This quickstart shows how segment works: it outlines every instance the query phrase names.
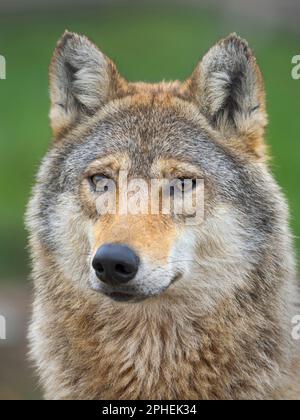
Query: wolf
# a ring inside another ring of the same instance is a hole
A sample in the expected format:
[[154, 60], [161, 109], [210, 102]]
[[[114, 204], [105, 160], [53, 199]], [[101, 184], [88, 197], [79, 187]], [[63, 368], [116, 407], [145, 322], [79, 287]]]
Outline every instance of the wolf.
[[[267, 123], [264, 83], [255, 56], [245, 40], [233, 33], [210, 49], [187, 80], [154, 84], [128, 82], [119, 73], [115, 64], [86, 37], [66, 31], [55, 49], [50, 68], [51, 121], [53, 141], [39, 171], [27, 213], [27, 223], [33, 267], [34, 293], [33, 311], [29, 334], [31, 357], [35, 364], [46, 399], [134, 399], [229, 400], [298, 399], [300, 395], [300, 352], [298, 342], [292, 338], [292, 320], [299, 312], [299, 296], [292, 239], [288, 224], [288, 208], [282, 192], [271, 174], [264, 134]], [[118, 173], [126, 171], [130, 179], [204, 179], [204, 218], [200, 224], [188, 224], [186, 214], [101, 214], [97, 211], [98, 187], [113, 179], [118, 190]]]

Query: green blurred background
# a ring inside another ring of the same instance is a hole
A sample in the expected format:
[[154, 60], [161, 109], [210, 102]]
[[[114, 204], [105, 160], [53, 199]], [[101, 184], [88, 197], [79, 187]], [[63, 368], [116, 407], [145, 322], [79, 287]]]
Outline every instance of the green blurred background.
[[292, 80], [292, 56], [300, 55], [300, 11], [299, 2], [292, 0], [266, 0], [249, 2], [245, 1], [179, 1], [151, 2], [101, 1], [49, 2], [2, 0], [0, 6], [0, 54], [6, 58], [7, 68], [7, 79], [0, 81], [0, 313], [4, 312], [3, 305], [9, 306], [7, 310], [11, 314], [12, 338], [4, 342], [0, 342], [0, 398], [34, 398], [40, 395], [33, 386], [31, 375], [26, 369], [24, 333], [28, 311], [28, 274], [29, 270], [23, 219], [25, 208], [39, 163], [48, 146], [51, 136], [48, 124], [48, 65], [57, 40], [65, 29], [86, 34], [108, 55], [116, 62], [121, 73], [130, 80], [158, 81], [162, 79], [184, 79], [189, 75], [200, 58], [215, 41], [233, 31], [248, 39], [256, 54], [265, 78], [270, 122], [266, 138], [271, 150], [273, 171], [289, 200], [291, 211], [291, 221], [299, 254], [300, 251], [300, 195], [299, 191], [300, 173], [300, 115], [300, 80]]

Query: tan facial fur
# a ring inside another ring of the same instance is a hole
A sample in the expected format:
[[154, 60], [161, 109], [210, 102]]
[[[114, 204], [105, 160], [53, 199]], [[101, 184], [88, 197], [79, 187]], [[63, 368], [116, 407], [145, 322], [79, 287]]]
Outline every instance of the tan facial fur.
[[127, 244], [137, 251], [141, 258], [151, 261], [153, 265], [157, 264], [161, 265], [167, 262], [168, 257], [180, 233], [180, 231], [169, 218], [160, 216], [150, 215], [148, 216], [105, 216], [94, 226], [95, 249], [106, 243], [122, 243]]
[[[176, 249], [187, 233], [186, 228], [183, 221], [174, 220], [171, 215], [163, 215], [160, 208], [160, 214], [151, 214], [151, 206], [148, 202], [149, 214], [135, 215], [122, 215], [118, 213], [119, 209], [118, 204], [119, 199], [118, 178], [120, 171], [130, 171], [131, 165], [129, 157], [116, 155], [100, 159], [92, 163], [86, 171], [86, 175], [98, 173], [110, 174], [111, 178], [116, 181], [117, 215], [97, 215], [90, 229], [89, 233], [92, 260], [98, 249], [107, 244], [125, 244], [135, 251], [142, 263], [137, 276], [125, 289], [132, 287], [136, 289], [140, 295], [150, 296], [160, 294], [171, 285], [174, 280], [185, 274], [182, 267], [186, 265], [187, 256], [183, 251], [181, 255], [176, 255]], [[199, 171], [193, 166], [173, 159], [165, 160], [154, 161], [150, 173], [156, 180], [178, 178], [182, 177], [186, 179], [200, 177]], [[95, 199], [90, 194], [88, 183], [84, 182], [82, 190], [82, 197], [85, 207], [95, 208]], [[99, 289], [99, 282], [92, 271], [91, 276], [91, 282], [94, 287]]]

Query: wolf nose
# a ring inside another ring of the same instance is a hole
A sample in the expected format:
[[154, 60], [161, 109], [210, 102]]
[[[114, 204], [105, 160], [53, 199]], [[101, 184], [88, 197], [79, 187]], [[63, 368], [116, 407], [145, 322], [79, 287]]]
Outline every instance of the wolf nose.
[[115, 284], [126, 283], [135, 277], [139, 268], [139, 258], [134, 251], [125, 245], [113, 244], [107, 244], [100, 247], [97, 251], [93, 260], [92, 264], [97, 276], [102, 282]]

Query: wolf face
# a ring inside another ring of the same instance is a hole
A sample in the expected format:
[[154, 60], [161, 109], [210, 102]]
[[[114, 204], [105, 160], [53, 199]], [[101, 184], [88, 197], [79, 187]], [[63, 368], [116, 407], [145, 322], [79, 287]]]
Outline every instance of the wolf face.
[[[197, 294], [204, 309], [216, 302], [218, 298], [240, 287], [255, 288], [249, 279], [270, 246], [279, 247], [274, 238], [274, 221], [285, 216], [285, 208], [278, 199], [278, 190], [266, 168], [263, 137], [266, 120], [263, 82], [255, 59], [246, 42], [233, 34], [220, 42], [208, 52], [187, 81], [149, 85], [144, 83], [128, 83], [119, 74], [114, 64], [85, 37], [66, 32], [58, 44], [52, 60], [50, 75], [52, 103], [50, 117], [55, 139], [39, 173], [38, 182], [28, 213], [29, 228], [33, 233], [32, 242], [34, 247], [41, 243], [52, 266], [77, 287], [101, 292], [116, 300], [136, 301], [155, 296], [189, 296]], [[151, 210], [143, 214], [99, 214], [97, 206], [99, 191], [112, 182], [118, 208], [122, 201], [119, 173], [126, 173], [128, 180], [141, 179], [148, 185], [152, 179], [185, 180], [204, 180], [203, 221], [190, 225], [185, 214], [152, 214]], [[277, 227], [277, 240], [281, 234]]]

